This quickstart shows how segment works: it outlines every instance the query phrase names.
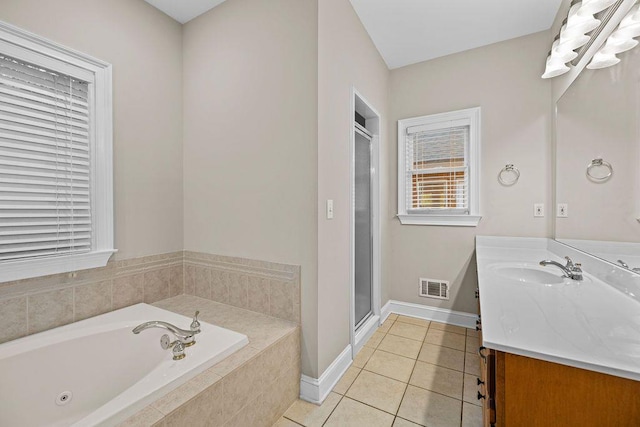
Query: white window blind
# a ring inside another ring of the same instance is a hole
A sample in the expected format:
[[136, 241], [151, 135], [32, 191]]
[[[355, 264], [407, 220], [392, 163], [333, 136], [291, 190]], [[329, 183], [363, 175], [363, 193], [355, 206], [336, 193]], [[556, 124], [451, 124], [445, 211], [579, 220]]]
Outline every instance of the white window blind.
[[73, 254], [92, 251], [90, 123], [88, 84], [71, 77], [0, 54], [0, 261]]
[[406, 212], [425, 212], [436, 211], [441, 213], [462, 214], [469, 214], [469, 163], [468, 159], [470, 131], [470, 126], [466, 124], [458, 124], [450, 127], [416, 126], [407, 128], [406, 139], [406, 176], [405, 180], [406, 190]]

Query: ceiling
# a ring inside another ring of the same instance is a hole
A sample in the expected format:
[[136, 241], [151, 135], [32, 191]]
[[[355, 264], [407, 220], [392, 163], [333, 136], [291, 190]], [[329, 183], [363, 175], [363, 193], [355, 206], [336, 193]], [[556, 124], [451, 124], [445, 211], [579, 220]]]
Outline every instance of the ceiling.
[[144, 0], [148, 3], [152, 5], [171, 17], [182, 24], [184, 24], [194, 18], [204, 13], [225, 1], [226, 0]]
[[[563, 0], [350, 0], [355, 10], [377, 48], [387, 64], [392, 69], [549, 29]], [[226, 0], [144, 0], [183, 24], [220, 4]]]
[[359, 17], [389, 68], [395, 68], [518, 37], [549, 29], [552, 25], [562, 0], [350, 0]]

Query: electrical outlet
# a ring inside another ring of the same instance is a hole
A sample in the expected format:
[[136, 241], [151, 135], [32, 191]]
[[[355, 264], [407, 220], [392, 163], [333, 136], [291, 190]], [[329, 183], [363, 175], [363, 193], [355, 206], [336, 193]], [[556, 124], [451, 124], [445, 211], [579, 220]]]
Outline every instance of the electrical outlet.
[[557, 206], [557, 215], [555, 215], [559, 218], [564, 218], [568, 217], [568, 204], [564, 203], [559, 203]]
[[543, 217], [545, 216], [544, 205], [543, 203], [535, 203], [534, 206], [534, 217]]

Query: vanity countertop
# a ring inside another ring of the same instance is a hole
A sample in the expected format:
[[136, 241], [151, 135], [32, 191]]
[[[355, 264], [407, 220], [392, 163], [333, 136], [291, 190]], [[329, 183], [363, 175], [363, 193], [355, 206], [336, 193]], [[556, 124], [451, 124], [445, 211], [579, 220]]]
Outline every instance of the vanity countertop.
[[[588, 266], [584, 267], [584, 280], [579, 282], [561, 278], [562, 270], [551, 266], [542, 268], [537, 264], [544, 259], [556, 260], [564, 265], [564, 249], [551, 239], [483, 237], [476, 237], [476, 250], [482, 321], [483, 346], [497, 350], [640, 381], [640, 301], [608, 284], [591, 274]], [[558, 276], [555, 284], [544, 284], [515, 280], [500, 273], [500, 268], [510, 266], [527, 268]]]

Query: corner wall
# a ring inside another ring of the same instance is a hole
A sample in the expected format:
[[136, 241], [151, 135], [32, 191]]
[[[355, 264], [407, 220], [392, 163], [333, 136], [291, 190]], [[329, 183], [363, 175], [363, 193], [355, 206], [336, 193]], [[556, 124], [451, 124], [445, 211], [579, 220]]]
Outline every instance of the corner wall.
[[303, 339], [302, 346], [302, 371], [314, 376], [317, 371], [318, 307], [317, 284], [317, 99], [317, 0], [230, 0], [184, 25], [183, 38], [184, 71], [184, 246], [186, 250], [283, 263], [301, 265]]
[[1, 20], [113, 64], [114, 190], [114, 207], [116, 260], [183, 250], [182, 181], [182, 30], [181, 25], [143, 1], [119, 0], [65, 0], [49, 1], [27, 0], [3, 0], [0, 9]]
[[[387, 216], [391, 251], [384, 264], [384, 280], [392, 299], [473, 313], [477, 310], [474, 294], [477, 284], [474, 250], [476, 235], [549, 237], [553, 210], [551, 204], [551, 84], [540, 78], [549, 46], [549, 32], [545, 31], [531, 35], [392, 70], [390, 82], [390, 129], [397, 144], [397, 120], [478, 106], [482, 107], [481, 173], [480, 199], [482, 220], [477, 228], [402, 225], [393, 217], [397, 212], [397, 150], [392, 150], [387, 166], [391, 172], [389, 184], [390, 195]], [[449, 280], [452, 285], [450, 302], [418, 297], [418, 281], [420, 277]], [[522, 172], [519, 182], [511, 187], [503, 187], [497, 180], [498, 173], [508, 162], [513, 164]], [[533, 218], [533, 203], [545, 202], [546, 218]]]
[[[318, 4], [318, 206], [317, 220], [318, 240], [318, 365], [317, 378], [344, 349], [350, 343], [349, 318], [350, 270], [350, 195], [351, 191], [350, 160], [350, 136], [354, 120], [351, 109], [351, 87], [355, 87], [382, 116], [381, 159], [385, 159], [393, 143], [386, 128], [388, 117], [388, 85], [389, 71], [348, 0], [320, 0]], [[388, 201], [386, 187], [388, 176], [387, 164], [381, 164], [381, 201], [383, 222]], [[327, 199], [334, 200], [334, 219], [326, 220], [324, 207]], [[381, 238], [383, 249], [389, 243], [383, 231]]]

